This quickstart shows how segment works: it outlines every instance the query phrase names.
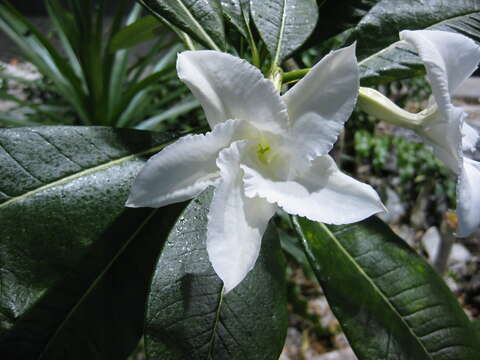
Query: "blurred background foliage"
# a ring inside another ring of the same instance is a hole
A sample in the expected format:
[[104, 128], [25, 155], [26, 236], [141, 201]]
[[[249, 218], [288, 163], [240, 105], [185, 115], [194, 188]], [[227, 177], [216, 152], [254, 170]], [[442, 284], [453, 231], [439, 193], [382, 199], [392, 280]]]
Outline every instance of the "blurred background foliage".
[[[135, 37], [136, 42], [123, 32], [127, 26], [137, 22], [143, 15], [143, 8], [137, 4], [132, 7], [130, 1], [124, 0], [117, 2], [113, 16], [105, 17], [104, 1], [85, 1], [73, 0], [65, 2], [49, 0], [45, 3], [52, 29], [48, 35], [42, 34], [30, 21], [7, 2], [0, 3], [0, 28], [18, 47], [24, 60], [32, 64], [40, 76], [34, 80], [11, 74], [4, 69], [0, 73], [0, 98], [17, 104], [0, 115], [0, 123], [6, 126], [49, 124], [100, 125], [157, 130], [169, 127], [168, 121], [191, 112], [199, 107], [184, 85], [177, 79], [175, 69], [176, 53], [185, 49], [172, 33], [163, 27], [155, 34], [155, 38]], [[133, 48], [138, 44], [138, 40], [150, 40], [149, 51], [135, 55]], [[193, 123], [179, 127], [188, 130], [198, 125], [199, 112], [191, 117]], [[17, 96], [9, 89], [21, 86], [22, 96]]]

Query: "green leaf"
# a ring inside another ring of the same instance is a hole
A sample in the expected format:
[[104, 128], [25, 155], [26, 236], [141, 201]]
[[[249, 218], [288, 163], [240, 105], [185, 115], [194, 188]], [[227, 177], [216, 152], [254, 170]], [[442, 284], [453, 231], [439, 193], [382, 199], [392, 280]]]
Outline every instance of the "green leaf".
[[147, 313], [146, 336], [146, 348], [149, 359], [277, 359], [282, 349], [287, 326], [286, 299], [285, 266], [276, 232], [273, 226], [269, 227], [263, 239], [261, 253], [254, 268], [238, 286], [226, 295], [222, 295], [223, 284], [211, 267], [206, 249], [206, 235], [207, 217], [212, 191], [207, 190], [196, 199], [190, 203], [173, 230], [160, 257], [152, 284]]
[[124, 204], [132, 181], [149, 156], [160, 150], [173, 137], [132, 130], [88, 127], [38, 127], [0, 130], [0, 276], [0, 357], [7, 359], [124, 359], [134, 348], [142, 333], [146, 296], [153, 269], [167, 232], [178, 217], [182, 207], [170, 207], [153, 212], [147, 209], [124, 210]]
[[379, 52], [359, 62], [360, 81], [362, 86], [370, 86], [423, 75], [426, 73], [423, 63], [413, 47], [408, 44], [398, 41]]
[[[118, 125], [118, 108], [124, 107], [128, 101], [124, 102], [123, 96], [125, 93], [125, 85], [129, 76], [129, 71], [128, 66], [130, 54], [127, 49], [122, 49], [122, 50], [110, 52], [109, 56], [105, 56], [105, 73], [108, 79], [104, 80], [109, 83], [109, 88], [107, 93], [108, 99], [107, 123], [111, 125]], [[139, 19], [142, 12], [142, 6], [136, 3], [132, 8], [126, 19], [126, 25], [127, 27]], [[119, 14], [114, 20], [115, 21], [120, 22], [121, 15]], [[110, 39], [108, 47], [110, 48], [113, 40]], [[113, 32], [117, 26], [112, 26], [111, 32]]]
[[400, 2], [393, 0], [382, 0], [373, 7], [357, 26], [353, 36], [358, 41], [357, 54], [361, 58], [360, 67], [364, 85], [374, 84], [391, 81], [395, 79], [410, 77], [425, 73], [421, 62], [413, 49], [397, 42], [399, 31], [406, 29], [412, 30], [423, 29], [442, 30], [461, 34], [471, 38], [480, 44], [480, 2], [473, 0], [458, 0], [454, 1], [432, 0], [427, 1], [407, 0]]
[[142, 130], [156, 130], [161, 123], [166, 120], [171, 118], [175, 118], [182, 115], [187, 113], [200, 106], [198, 100], [189, 98], [189, 100], [178, 103], [172, 107], [165, 111], [150, 118], [143, 121], [134, 127], [137, 129]]
[[263, 1], [251, 1], [251, 13], [255, 24], [273, 59], [273, 64], [278, 64], [306, 41], [316, 25], [318, 17], [318, 8], [315, 0], [267, 0]]
[[480, 337], [480, 319], [474, 319], [473, 321], [472, 319], [472, 324], [476, 332], [478, 337]]
[[81, 77], [82, 75], [81, 66], [76, 55], [75, 50], [79, 51], [79, 32], [72, 14], [63, 7], [58, 0], [47, 0], [45, 3], [48, 14], [54, 29], [61, 43], [65, 53], [77, 76]]
[[359, 359], [403, 359], [407, 360], [478, 359], [480, 342], [471, 324], [454, 296], [443, 281], [424, 259], [392, 232], [388, 226], [377, 218], [373, 217], [359, 223], [345, 226], [328, 226], [301, 218], [296, 219], [297, 228], [302, 237], [308, 258], [332, 308]]
[[36, 126], [43, 125], [39, 122], [34, 122], [26, 118], [16, 115], [8, 113], [1, 112], [0, 115], [0, 127], [9, 127], [30, 126]]
[[337, 1], [316, 0], [319, 4], [319, 17], [317, 26], [307, 45], [310, 45], [314, 47], [319, 47], [323, 41], [337, 35], [346, 30], [356, 26], [361, 19], [379, 0], [342, 0], [342, 4], [340, 7]]
[[153, 16], [149, 15], [139, 19], [133, 23], [123, 28], [113, 36], [110, 46], [110, 51], [113, 52], [118, 50], [132, 47], [144, 41], [155, 39], [159, 35], [160, 31], [163, 26], [159, 20]]
[[248, 39], [249, 33], [248, 25], [250, 9], [250, 5], [248, 0], [221, 0], [222, 9], [228, 21], [233, 24], [244, 37]]
[[51, 80], [66, 99], [70, 102], [86, 124], [89, 120], [85, 112], [85, 104], [86, 100], [81, 80], [77, 77], [70, 63], [63, 58], [55, 49], [51, 43], [24, 17], [6, 2], [0, 3], [0, 28], [23, 52], [27, 59], [37, 67], [40, 72]]
[[220, 49], [225, 47], [225, 34], [220, 0], [206, 0], [202, 1], [190, 0], [138, 0], [156, 15], [167, 20], [209, 48], [220, 51]]

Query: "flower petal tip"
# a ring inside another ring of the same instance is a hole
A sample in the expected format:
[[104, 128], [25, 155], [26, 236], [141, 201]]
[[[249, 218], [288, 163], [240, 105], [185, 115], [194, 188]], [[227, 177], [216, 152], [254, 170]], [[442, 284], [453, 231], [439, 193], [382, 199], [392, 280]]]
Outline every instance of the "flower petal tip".
[[388, 208], [383, 204], [383, 201], [382, 203], [380, 199], [379, 201], [379, 211], [375, 214], [382, 214], [380, 213], [388, 214], [389, 212]]
[[136, 208], [141, 207], [136, 204], [135, 203], [132, 199], [128, 198], [127, 201], [126, 201], [124, 206], [127, 207], [132, 208]]
[[139, 201], [138, 197], [134, 196], [133, 191], [132, 191], [126, 201], [124, 206], [127, 207], [132, 208], [136, 208], [147, 207], [148, 205], [141, 201]]
[[225, 295], [232, 291], [234, 289], [240, 284], [238, 283], [234, 284], [230, 284], [227, 282], [223, 282], [223, 295]]
[[344, 48], [347, 49], [354, 53], [355, 56], [357, 41], [355, 40], [352, 44]]

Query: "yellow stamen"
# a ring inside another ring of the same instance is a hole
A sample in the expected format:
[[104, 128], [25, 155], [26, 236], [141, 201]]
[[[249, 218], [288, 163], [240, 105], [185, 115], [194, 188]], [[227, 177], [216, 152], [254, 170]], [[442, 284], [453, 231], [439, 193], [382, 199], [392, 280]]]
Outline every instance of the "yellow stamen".
[[262, 163], [266, 164], [268, 163], [270, 159], [268, 159], [267, 154], [270, 150], [270, 146], [267, 144], [258, 143], [257, 145], [258, 147], [257, 154], [259, 159]]

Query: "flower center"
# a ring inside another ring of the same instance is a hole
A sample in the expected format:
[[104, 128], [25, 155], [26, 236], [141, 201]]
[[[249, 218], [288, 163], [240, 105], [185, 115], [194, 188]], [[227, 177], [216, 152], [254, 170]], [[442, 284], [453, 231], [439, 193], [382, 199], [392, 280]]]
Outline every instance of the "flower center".
[[271, 161], [271, 151], [270, 153], [271, 148], [269, 144], [267, 142], [263, 141], [261, 143], [257, 143], [257, 154], [258, 158], [262, 163], [266, 165], [267, 164]]

